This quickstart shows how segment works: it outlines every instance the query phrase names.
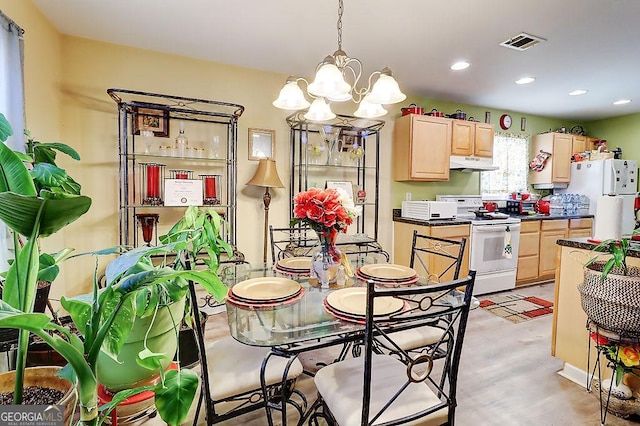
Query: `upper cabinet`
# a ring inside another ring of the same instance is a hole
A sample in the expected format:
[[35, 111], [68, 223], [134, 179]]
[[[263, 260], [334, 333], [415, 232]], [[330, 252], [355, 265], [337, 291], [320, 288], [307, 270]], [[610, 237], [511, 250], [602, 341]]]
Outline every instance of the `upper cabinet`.
[[451, 155], [484, 157], [493, 158], [493, 150], [494, 130], [492, 125], [478, 122], [461, 120], [452, 120], [452, 128]]
[[544, 165], [540, 171], [531, 170], [529, 174], [529, 182], [536, 187], [541, 188], [547, 187], [551, 188], [556, 185], [564, 185], [568, 184], [570, 180], [571, 158], [573, 151], [573, 135], [564, 133], [546, 133], [533, 136], [531, 144], [530, 158], [544, 161]]
[[461, 121], [423, 115], [409, 114], [395, 120], [394, 133], [393, 173], [395, 181], [449, 181], [449, 168], [451, 151], [452, 129], [452, 121]]
[[[577, 135], [573, 135], [572, 138], [572, 153], [581, 153], [587, 150], [587, 140], [587, 136]], [[588, 149], [591, 150], [590, 146], [589, 148]], [[592, 142], [591, 146], [593, 146]], [[589, 138], [592, 139], [594, 138]]]

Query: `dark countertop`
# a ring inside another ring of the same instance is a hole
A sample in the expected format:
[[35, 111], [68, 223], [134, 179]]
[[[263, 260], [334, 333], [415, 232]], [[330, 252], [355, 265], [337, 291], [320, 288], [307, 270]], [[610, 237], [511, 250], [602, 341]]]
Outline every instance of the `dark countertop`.
[[[582, 238], [575, 238], [561, 239], [557, 240], [557, 245], [562, 246], [578, 249], [591, 250], [599, 244], [595, 242], [590, 242], [588, 238]], [[627, 256], [632, 257], [640, 258], [640, 243], [634, 242], [628, 252]]]
[[[393, 222], [399, 222], [425, 226], [436, 226], [459, 225], [469, 224], [472, 222], [468, 219], [457, 219], [435, 220], [428, 221], [410, 218], [401, 217], [401, 209], [393, 209]], [[510, 216], [519, 218], [523, 221], [544, 220], [558, 220], [569, 219], [592, 218], [595, 216], [591, 215], [582, 215], [560, 216], [552, 216], [538, 214], [534, 215], [512, 215]]]

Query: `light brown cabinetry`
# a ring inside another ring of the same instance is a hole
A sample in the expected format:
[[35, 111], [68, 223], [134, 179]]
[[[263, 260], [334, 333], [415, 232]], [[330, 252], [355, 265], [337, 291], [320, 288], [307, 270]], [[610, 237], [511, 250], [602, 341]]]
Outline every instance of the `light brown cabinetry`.
[[587, 148], [587, 136], [573, 135], [572, 140], [572, 153], [580, 153], [586, 150]]
[[452, 127], [451, 155], [467, 156], [472, 155], [480, 157], [493, 157], [493, 145], [494, 133], [493, 126], [489, 124], [470, 121], [458, 120], [452, 120]]
[[531, 185], [567, 184], [570, 180], [570, 170], [571, 158], [573, 151], [573, 135], [562, 133], [547, 133], [545, 134], [535, 135], [532, 139], [531, 145], [530, 158], [533, 158], [542, 151], [551, 154], [546, 163], [544, 169], [538, 172], [534, 171], [529, 171], [529, 181]]
[[[460, 277], [468, 275], [469, 253], [469, 241], [470, 225], [455, 225], [437, 226], [419, 225], [402, 222], [394, 222], [394, 253], [393, 262], [402, 265], [409, 266], [411, 255], [411, 249], [413, 238], [413, 233], [416, 229], [420, 235], [424, 235], [460, 241], [463, 237], [467, 237], [467, 244], [464, 251], [462, 263], [460, 271]], [[448, 267], [451, 261], [443, 260], [437, 256], [429, 257], [428, 266], [429, 270], [438, 273]], [[453, 269], [442, 277], [444, 281], [453, 279]], [[444, 246], [443, 250], [448, 250]]]
[[588, 238], [592, 236], [593, 219], [589, 218], [581, 218], [577, 219], [570, 219], [569, 222], [568, 238]]
[[448, 119], [414, 114], [410, 114], [396, 119], [394, 127], [393, 173], [395, 181], [449, 181], [449, 167], [451, 151], [452, 120]]
[[541, 221], [540, 228], [540, 251], [539, 258], [540, 258], [538, 274], [540, 280], [551, 279], [555, 276], [555, 272], [557, 263], [558, 251], [556, 243], [558, 239], [565, 238], [569, 224], [567, 219], [559, 220], [547, 220]]
[[516, 282], [516, 286], [519, 283], [525, 283], [534, 281], [538, 278], [539, 258], [540, 234], [540, 221], [523, 221], [521, 225]]

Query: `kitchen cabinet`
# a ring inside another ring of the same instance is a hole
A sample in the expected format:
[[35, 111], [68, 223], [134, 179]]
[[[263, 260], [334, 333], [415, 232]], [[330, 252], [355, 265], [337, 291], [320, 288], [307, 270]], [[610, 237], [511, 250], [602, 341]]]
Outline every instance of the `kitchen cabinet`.
[[448, 181], [451, 150], [452, 120], [448, 119], [414, 114], [410, 114], [395, 119], [394, 130], [393, 171], [394, 181]]
[[452, 125], [451, 155], [486, 157], [493, 158], [493, 149], [494, 131], [493, 126], [489, 124], [471, 121], [457, 120], [453, 119]]
[[570, 180], [571, 159], [573, 147], [573, 135], [562, 133], [546, 133], [533, 136], [531, 143], [530, 158], [535, 158], [541, 151], [551, 154], [547, 160], [544, 168], [540, 171], [529, 171], [529, 183], [538, 188], [552, 187], [555, 184], [568, 184]]
[[[402, 222], [394, 222], [394, 263], [406, 266], [410, 264], [412, 242], [414, 230], [418, 230], [418, 234], [460, 241], [464, 237], [468, 238], [466, 244], [459, 276], [462, 277], [468, 275], [469, 255], [469, 245], [470, 225], [465, 224], [459, 225], [434, 226], [413, 224]], [[429, 270], [438, 273], [448, 267], [452, 260], [443, 259], [437, 256], [431, 256], [428, 261], [428, 265]], [[454, 277], [452, 269], [443, 276], [443, 280], [450, 280]], [[451, 254], [457, 254], [457, 247], [455, 247], [456, 252]], [[447, 250], [446, 246], [443, 250]]]
[[538, 276], [539, 280], [551, 279], [555, 276], [558, 254], [558, 248], [556, 244], [557, 240], [565, 237], [569, 223], [568, 219], [561, 219], [557, 220], [542, 220], [540, 226], [540, 236], [539, 265]]
[[381, 120], [375, 120], [339, 115], [334, 119], [320, 123], [306, 120], [301, 112], [296, 112], [285, 119], [290, 127], [291, 178], [290, 183], [290, 215], [293, 215], [293, 199], [296, 194], [312, 187], [324, 188], [332, 182], [353, 189], [352, 193], [355, 204], [361, 208], [361, 214], [354, 219], [354, 224], [347, 229], [350, 234], [358, 234], [359, 247], [375, 248], [379, 252], [379, 245], [377, 244], [379, 215], [379, 190], [380, 162], [379, 155], [380, 131], [386, 123]]
[[516, 285], [537, 281], [539, 268], [540, 238], [540, 221], [523, 221], [521, 224], [516, 281]]
[[577, 219], [569, 219], [569, 227], [567, 237], [570, 238], [588, 238], [592, 236], [593, 218], [579, 218]]
[[[138, 246], [142, 243], [140, 239], [142, 215], [155, 216], [156, 221], [152, 230], [156, 238], [165, 232], [158, 227], [168, 227], [183, 215], [185, 207], [191, 203], [179, 204], [188, 197], [202, 200], [203, 204], [216, 210], [226, 221], [223, 234], [229, 244], [236, 246], [237, 140], [237, 122], [244, 110], [243, 106], [231, 103], [120, 89], [110, 89], [106, 92], [118, 105], [119, 192], [119, 230], [120, 244]], [[178, 179], [187, 179], [174, 195], [183, 191], [182, 198], [168, 202], [166, 190], [169, 180], [176, 184]], [[149, 243], [156, 243], [153, 238]]]
[[572, 153], [579, 153], [583, 152], [588, 149], [587, 148], [587, 137], [585, 136], [577, 135], [573, 135], [572, 138]]

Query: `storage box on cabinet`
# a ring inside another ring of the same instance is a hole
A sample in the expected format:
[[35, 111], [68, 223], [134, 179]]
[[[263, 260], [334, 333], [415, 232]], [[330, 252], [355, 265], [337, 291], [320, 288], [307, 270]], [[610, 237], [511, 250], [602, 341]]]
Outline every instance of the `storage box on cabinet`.
[[451, 149], [452, 120], [448, 119], [414, 114], [409, 114], [395, 120], [394, 128], [393, 173], [395, 181], [449, 181], [449, 169]]

